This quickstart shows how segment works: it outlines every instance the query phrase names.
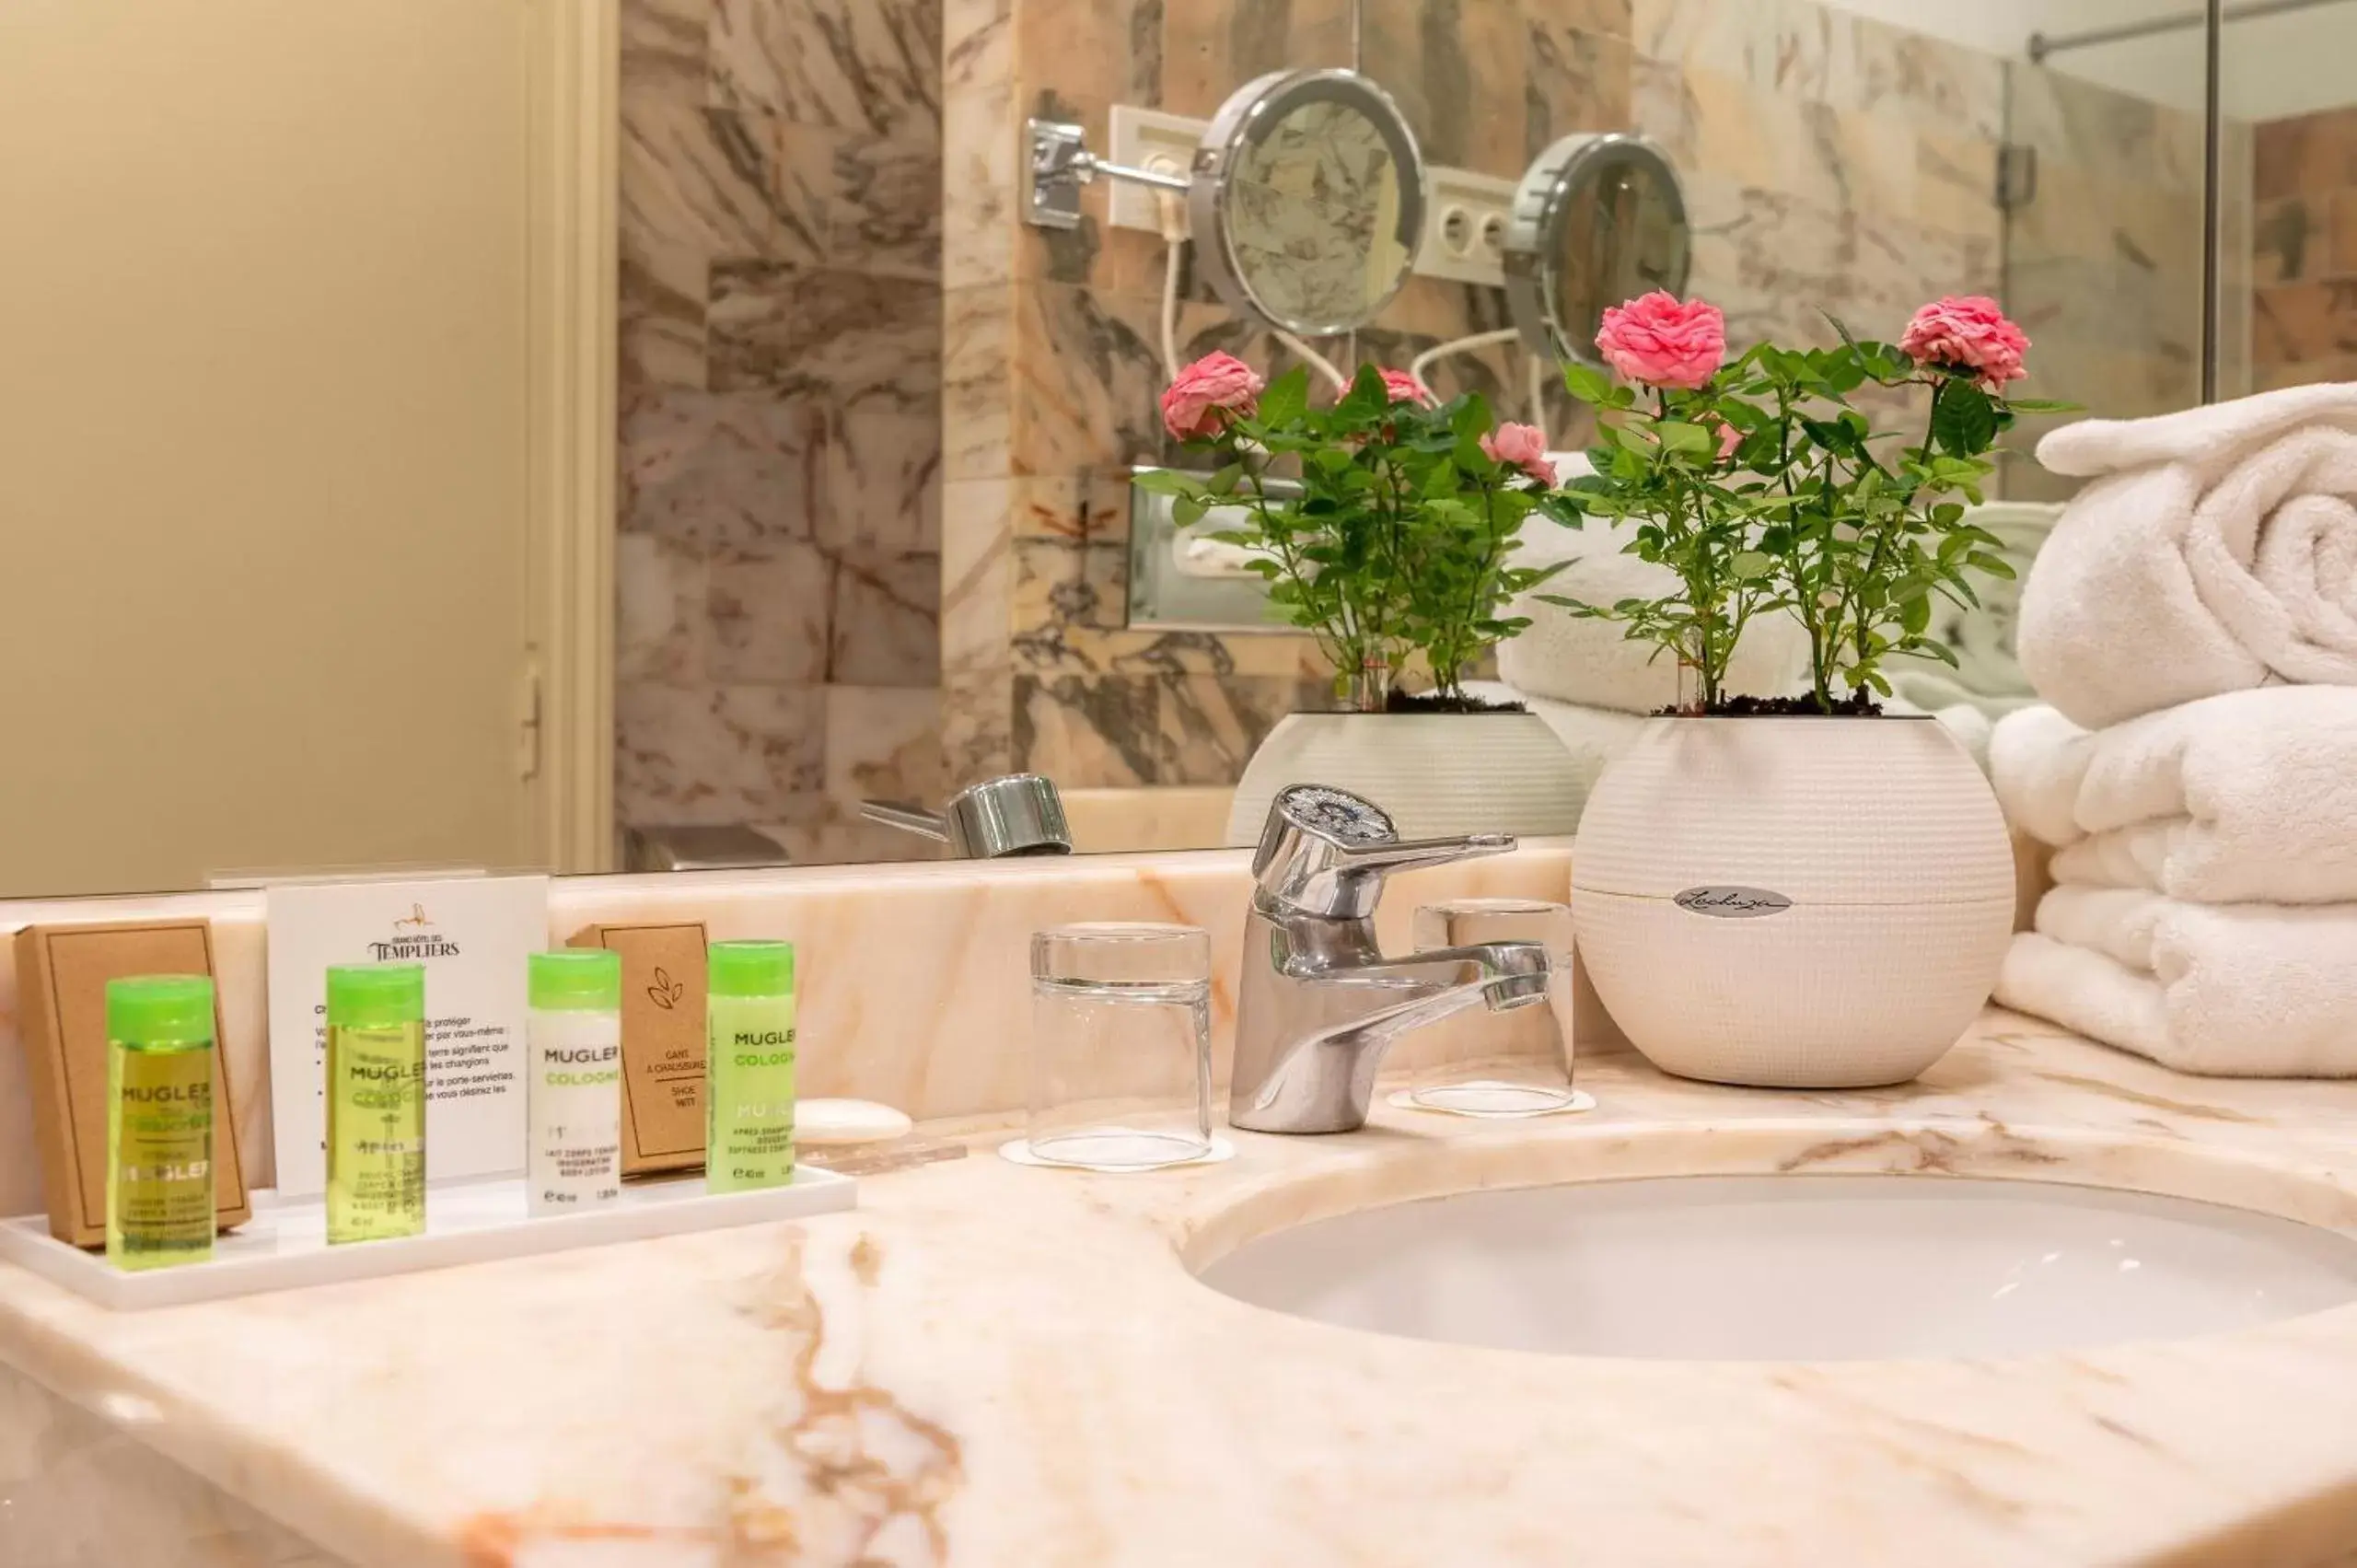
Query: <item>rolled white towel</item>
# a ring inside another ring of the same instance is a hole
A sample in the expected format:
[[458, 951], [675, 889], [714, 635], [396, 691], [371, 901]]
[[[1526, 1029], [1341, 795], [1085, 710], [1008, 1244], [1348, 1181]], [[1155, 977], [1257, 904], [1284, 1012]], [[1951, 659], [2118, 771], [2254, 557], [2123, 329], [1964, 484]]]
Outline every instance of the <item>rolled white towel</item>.
[[2014, 936], [1994, 991], [2000, 1005], [2052, 1020], [2089, 1037], [2193, 1074], [2249, 1076], [2357, 1076], [2357, 908], [2187, 903], [2145, 891], [2057, 887], [2039, 902], [2035, 931]]
[[[1622, 552], [1638, 525], [1594, 520], [1576, 529], [1536, 515], [1525, 523], [1515, 565], [1571, 564], [1534, 593], [1515, 599], [1508, 613], [1530, 618], [1532, 624], [1499, 648], [1499, 673], [1504, 680], [1521, 693], [1584, 706], [1642, 715], [1681, 701], [1677, 660], [1650, 644], [1628, 640], [1622, 622], [1582, 617], [1539, 599], [1541, 593], [1606, 606], [1629, 598], [1656, 598], [1677, 591], [1678, 579], [1669, 569]], [[1790, 616], [1757, 617], [1747, 627], [1730, 662], [1728, 684], [1731, 691], [1760, 696], [1790, 695], [1804, 685], [1807, 666], [1806, 636]]]
[[2049, 434], [2037, 448], [2040, 463], [2058, 473], [2096, 479], [2063, 511], [2023, 588], [2017, 642], [2020, 663], [2042, 697], [2077, 723], [2096, 728], [2201, 698], [2279, 681], [2357, 685], [2357, 383], [2297, 387], [2149, 419], [2081, 422]]
[[2009, 714], [1997, 725], [1990, 750], [1995, 790], [2010, 819], [2034, 837], [2061, 849], [2051, 867], [2057, 881], [2147, 889], [2182, 900], [2308, 904], [2357, 901], [2357, 689], [2293, 686], [2223, 694], [2089, 733], [2046, 706]]

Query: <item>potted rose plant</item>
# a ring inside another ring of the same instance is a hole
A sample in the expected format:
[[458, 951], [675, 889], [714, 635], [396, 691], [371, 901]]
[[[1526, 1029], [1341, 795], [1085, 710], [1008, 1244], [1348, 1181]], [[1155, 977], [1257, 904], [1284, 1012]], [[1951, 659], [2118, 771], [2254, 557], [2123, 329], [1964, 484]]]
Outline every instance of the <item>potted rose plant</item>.
[[[1896, 344], [1855, 339], [1805, 352], [1763, 344], [1728, 360], [1719, 311], [1657, 293], [1606, 312], [1596, 343], [1620, 382], [1579, 366], [1566, 371], [1571, 390], [1600, 413], [1594, 474], [1568, 485], [1557, 504], [1580, 515], [1635, 522], [1630, 551], [1675, 572], [1680, 587], [1666, 598], [1564, 608], [1618, 621], [1690, 674], [1687, 701], [1654, 721], [1599, 779], [1583, 819], [1573, 861], [1574, 923], [1585, 965], [1601, 1000], [1638, 1048], [1666, 1071], [1718, 1081], [1785, 1086], [1851, 1086], [1911, 1078], [1947, 1050], [1986, 1001], [2010, 934], [2015, 890], [2009, 839], [1993, 795], [1970, 756], [1933, 721], [1884, 712], [1892, 658], [1955, 659], [1930, 632], [1934, 598], [1976, 604], [1975, 575], [2011, 577], [1997, 537], [1970, 521], [1996, 439], [2020, 411], [2064, 406], [2008, 399], [2005, 388], [2022, 376], [2026, 339], [1987, 298], [1945, 298], [1920, 309]], [[1728, 656], [1748, 624], [1787, 615], [1805, 633], [1812, 662], [1805, 693], [1740, 693], [1725, 687]], [[1879, 432], [1859, 403], [1920, 402], [1912, 436]]]
[[1166, 429], [1208, 464], [1202, 472], [1148, 469], [1134, 477], [1139, 487], [1171, 496], [1180, 528], [1213, 518], [1217, 538], [1241, 550], [1285, 621], [1309, 633], [1333, 667], [1343, 712], [1289, 714], [1262, 743], [1239, 783], [1230, 821], [1230, 842], [1255, 841], [1273, 795], [1295, 781], [1353, 788], [1384, 804], [1404, 832], [1420, 835], [1501, 830], [1570, 833], [1583, 801], [1560, 742], [1535, 715], [1469, 698], [1463, 685], [1487, 650], [1527, 622], [1505, 612], [1508, 599], [1540, 586], [1553, 572], [1515, 565], [1519, 528], [1552, 489], [1543, 435], [1533, 426], [1497, 423], [1478, 393], [1441, 401], [1407, 374], [1366, 366], [1332, 406], [1314, 406], [1304, 368], [1267, 382], [1235, 357], [1216, 352], [1181, 371], [1161, 401]]

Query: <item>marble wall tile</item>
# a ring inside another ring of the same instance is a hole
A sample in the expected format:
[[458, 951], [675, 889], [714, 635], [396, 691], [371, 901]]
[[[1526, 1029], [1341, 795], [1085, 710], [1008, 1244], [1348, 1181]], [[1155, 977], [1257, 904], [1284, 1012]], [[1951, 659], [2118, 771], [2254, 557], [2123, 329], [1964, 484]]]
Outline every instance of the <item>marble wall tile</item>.
[[940, 544], [939, 492], [941, 474], [942, 412], [937, 402], [915, 409], [873, 401], [846, 407], [830, 407], [821, 412], [820, 494], [814, 522], [815, 539], [832, 554], [858, 552], [889, 553], [937, 551]]
[[1427, 162], [1517, 179], [1528, 160], [1525, 125], [1527, 70], [1533, 41], [1522, 0], [1359, 0], [1360, 56], [1399, 104]]
[[1042, 676], [1017, 672], [1012, 681], [1013, 717], [1011, 745], [1014, 766], [1095, 787], [1144, 785], [1155, 783], [1159, 775], [1161, 681], [1152, 678], [1090, 677], [1064, 674]]
[[936, 686], [877, 688], [835, 685], [826, 688], [826, 792], [829, 798], [848, 810], [866, 797], [937, 803], [946, 796], [939, 736], [943, 703]]
[[2357, 107], [2260, 122], [2255, 129], [2253, 142], [2253, 179], [2256, 196], [2263, 202], [2299, 193], [2357, 186]]
[[621, 245], [644, 256], [686, 250], [711, 258], [770, 258], [779, 236], [774, 124], [764, 117], [737, 113], [652, 91], [622, 99], [618, 156]]
[[1039, 284], [1018, 288], [1016, 297], [1009, 472], [1022, 475], [1066, 473], [1123, 465], [1160, 451], [1163, 439], [1155, 404], [1163, 380], [1155, 308], [1144, 301], [1062, 285]]
[[952, 290], [1014, 278], [1018, 246], [1026, 242], [1028, 232], [1018, 217], [1020, 169], [1019, 128], [1023, 120], [1011, 76], [977, 81], [948, 94], [944, 105], [941, 226], [944, 238], [942, 264], [944, 285]]
[[1075, 634], [1074, 642], [1098, 668], [1124, 675], [1155, 675], [1166, 679], [1186, 676], [1271, 679], [1321, 694], [1310, 706], [1326, 707], [1332, 685], [1332, 668], [1310, 635], [1285, 631], [1222, 633], [1143, 628], [1114, 633]]
[[833, 577], [827, 670], [830, 680], [858, 686], [933, 688], [941, 679], [940, 608], [942, 587], [941, 557], [937, 552], [878, 552], [861, 551], [837, 557]]
[[945, 766], [950, 782], [961, 784], [1012, 767], [1012, 630], [1014, 583], [1010, 480], [953, 480], [944, 484], [941, 643]]
[[617, 347], [619, 381], [625, 396], [644, 386], [672, 386], [699, 389], [706, 385], [705, 313], [709, 285], [708, 261], [693, 248], [669, 248], [651, 255], [625, 245], [618, 257]]
[[702, 98], [707, 84], [708, 32], [717, 0], [631, 0], [619, 7], [620, 83], [625, 96], [652, 91], [695, 102]]
[[[1014, 0], [1013, 49], [1018, 75], [1028, 84], [1087, 94], [1145, 108], [1166, 107], [1183, 113], [1197, 112], [1164, 103], [1166, 33], [1173, 12], [1193, 13], [1207, 37], [1242, 12], [1257, 8], [1253, 0], [1100, 0], [1086, 6], [1067, 5], [1061, 0]], [[1276, 6], [1258, 8], [1283, 10], [1290, 0], [1277, 0]], [[1189, 41], [1190, 29], [1180, 27], [1180, 42]]]
[[667, 825], [724, 824], [772, 819], [790, 814], [795, 800], [822, 792], [825, 783], [825, 703], [820, 688], [730, 685], [679, 688], [643, 682], [617, 683], [618, 793], [639, 805], [633, 821]]
[[942, 362], [945, 480], [1001, 478], [1011, 472], [1014, 405], [1011, 384], [1016, 329], [1016, 289], [1009, 284], [990, 284], [947, 290], [943, 296]]
[[2245, 276], [2222, 278], [2221, 299], [2241, 308], [2240, 317], [2222, 319], [2222, 338], [2232, 333], [2244, 356], [2244, 377], [2257, 389], [2346, 377], [2357, 353], [2357, 110], [2340, 110], [2258, 124], [2247, 134], [2247, 163], [2227, 165], [2248, 169], [2253, 201], [2228, 202], [2224, 232], [2230, 238], [2239, 226], [2248, 235]]
[[1050, 540], [1079, 544], [1126, 544], [1129, 535], [1132, 489], [1127, 472], [1113, 470], [1075, 477], [1029, 477], [1015, 482], [1012, 491], [1011, 535], [1017, 540]]
[[[1354, 64], [1353, 8], [1357, 0], [1161, 0], [1161, 107], [1178, 114], [1210, 117], [1237, 87], [1270, 71], [1301, 65], [1350, 65]], [[1132, 0], [1142, 17], [1150, 0]]]
[[928, 407], [940, 382], [943, 350], [940, 290], [926, 280], [877, 276], [845, 269], [808, 269], [772, 261], [715, 264], [708, 321], [712, 384], [715, 391], [759, 390], [782, 399], [807, 392], [839, 405], [874, 399], [911, 408]]
[[1825, 99], [1839, 110], [1893, 114], [1921, 130], [1955, 131], [1992, 142], [2005, 135], [2005, 62], [1996, 55], [1868, 17], [1853, 16], [1804, 0], [1784, 0], [1788, 13], [1817, 14], [1826, 45]]
[[2204, 180], [2200, 117], [2059, 72], [2016, 63], [2009, 67], [2010, 122], [2005, 133], [2013, 141], [2038, 148], [2042, 161], [2059, 161], [2090, 169], [2100, 182], [2145, 184], [2198, 193]]
[[712, 102], [724, 108], [753, 110], [795, 122], [925, 142], [937, 135], [942, 61], [941, 0], [714, 0], [709, 36]]
[[1332, 707], [1330, 687], [1319, 681], [1261, 678], [1186, 675], [1163, 678], [1158, 702], [1155, 783], [1163, 785], [1218, 784], [1235, 782], [1269, 731], [1283, 718], [1295, 711], [1315, 711]]
[[634, 395], [622, 405], [618, 508], [622, 531], [656, 533], [695, 547], [809, 537], [818, 471], [815, 452], [823, 426], [814, 408], [805, 403], [660, 387]]
[[1031, 538], [1013, 540], [1014, 575], [1010, 632], [1015, 669], [1033, 673], [1095, 669], [1094, 660], [1067, 647], [1075, 631], [1119, 631], [1126, 622], [1127, 546]]
[[1521, 0], [1521, 29], [1526, 46], [1522, 161], [1525, 166], [1567, 134], [1624, 130], [1631, 123], [1633, 50], [1629, 39], [1630, 7], [1602, 4], [1565, 6], [1544, 0]]
[[2357, 278], [2275, 285], [2258, 289], [2254, 296], [2253, 348], [2257, 363], [2272, 366], [2345, 357], [2357, 352]]
[[720, 549], [708, 565], [709, 675], [717, 683], [815, 686], [827, 679], [830, 667], [830, 619], [836, 594], [838, 572], [834, 562], [813, 544], [794, 540]]
[[706, 668], [706, 645], [710, 625], [708, 610], [709, 567], [702, 550], [658, 534], [623, 532], [616, 538], [616, 675], [619, 679], [685, 684], [703, 679]]

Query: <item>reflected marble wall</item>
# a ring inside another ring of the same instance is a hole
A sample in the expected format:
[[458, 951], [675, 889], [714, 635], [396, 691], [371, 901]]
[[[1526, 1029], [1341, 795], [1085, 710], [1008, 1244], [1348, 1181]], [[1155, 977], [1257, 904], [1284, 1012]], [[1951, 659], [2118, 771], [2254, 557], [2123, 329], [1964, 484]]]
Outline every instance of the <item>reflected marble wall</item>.
[[2253, 131], [2254, 185], [2251, 370], [2258, 389], [2316, 381], [2357, 379], [2357, 109], [2344, 109], [2261, 122]]
[[[2038, 341], [2029, 391], [2124, 415], [2186, 404], [2198, 394], [2200, 132], [2198, 118], [1806, 0], [1119, 0], [1083, 8], [1048, 0], [945, 0], [942, 729], [953, 782], [1012, 767], [1041, 768], [1070, 787], [1230, 784], [1263, 732], [1288, 709], [1326, 704], [1327, 673], [1304, 638], [1124, 631], [1127, 465], [1166, 455], [1155, 412], [1164, 245], [1154, 235], [1106, 226], [1107, 184], [1086, 189], [1078, 228], [1043, 232], [1018, 219], [1017, 130], [1028, 114], [1075, 120], [1102, 146], [1114, 101], [1208, 115], [1235, 86], [1281, 65], [1360, 64], [1397, 98], [1431, 159], [1510, 179], [1565, 132], [1637, 127], [1665, 145], [1685, 178], [1697, 238], [1692, 288], [1725, 308], [1735, 341], [1832, 342], [1828, 307], [1865, 332], [1894, 336], [1915, 306], [1945, 293], [1997, 294]], [[1403, 365], [1436, 342], [1507, 325], [1502, 292], [1417, 277], [1367, 329], [1318, 346], [1332, 359]], [[1588, 434], [1557, 386], [1531, 394], [1524, 356], [1509, 346], [1445, 361], [1433, 377], [1444, 394], [1473, 388], [1573, 447]], [[1180, 273], [1179, 356], [1222, 348], [1274, 369], [1291, 359], [1267, 334], [1236, 319], [1188, 269]], [[1997, 202], [1998, 155], [2008, 139], [2037, 151], [2041, 188], [2009, 215]], [[2054, 485], [2025, 463], [2008, 469], [2003, 493], [2037, 498]], [[2230, 188], [2229, 217], [2250, 209]]]
[[798, 860], [927, 854], [923, 842], [855, 820], [857, 797], [940, 793], [941, 144], [939, 0], [623, 0], [620, 160], [620, 470], [618, 489], [617, 812], [621, 821], [659, 825], [749, 821], [770, 825]]
[[[2203, 226], [2204, 131], [2201, 117], [2044, 68], [2011, 65], [2012, 138], [2037, 154], [2036, 194], [2013, 214], [2003, 298], [2034, 341], [2035, 395], [2068, 399], [2108, 418], [2170, 412], [2200, 401]], [[2024, 459], [2007, 467], [2004, 493], [2017, 498], [2063, 498], [2079, 483], [2049, 474]], [[2026, 452], [2042, 431], [2076, 416], [2028, 418], [2010, 444]], [[2247, 211], [2229, 178], [2227, 204]]]
[[1636, 0], [1634, 91], [1635, 124], [1666, 149], [1684, 180], [1696, 240], [1691, 291], [1722, 305], [1733, 342], [1821, 345], [1839, 341], [1824, 313], [1833, 310], [1859, 334], [1895, 339], [1914, 307], [1946, 293], [2000, 293], [2004, 223], [1994, 196], [1998, 149], [2004, 136], [2004, 65], [1993, 56], [1804, 0]]
[[[1365, 0], [1354, 31], [1351, 0], [1119, 0], [1082, 8], [1048, 0], [948, 0], [945, 27], [945, 385], [942, 654], [948, 772], [958, 779], [1018, 766], [1050, 772], [1067, 787], [1231, 784], [1268, 728], [1290, 711], [1330, 706], [1331, 674], [1305, 636], [1126, 631], [1127, 467], [1167, 455], [1154, 401], [1165, 377], [1157, 341], [1166, 251], [1158, 237], [1105, 225], [1106, 185], [1085, 190], [1083, 223], [1068, 233], [1031, 229], [1018, 218], [1017, 129], [1030, 114], [1077, 121], [1101, 147], [1114, 101], [1208, 117], [1236, 86], [1277, 68], [1371, 59], [1427, 145], [1508, 179], [1556, 134], [1626, 123], [1629, 0]], [[1502, 293], [1416, 278], [1369, 330], [1316, 345], [1331, 360], [1403, 365], [1434, 342], [1504, 324]], [[1294, 360], [1268, 333], [1235, 319], [1188, 266], [1179, 278], [1178, 352], [1182, 361], [1219, 348], [1279, 372]], [[1445, 392], [1476, 385], [1515, 409], [1525, 395], [1507, 354], [1460, 360], [1435, 377]]]

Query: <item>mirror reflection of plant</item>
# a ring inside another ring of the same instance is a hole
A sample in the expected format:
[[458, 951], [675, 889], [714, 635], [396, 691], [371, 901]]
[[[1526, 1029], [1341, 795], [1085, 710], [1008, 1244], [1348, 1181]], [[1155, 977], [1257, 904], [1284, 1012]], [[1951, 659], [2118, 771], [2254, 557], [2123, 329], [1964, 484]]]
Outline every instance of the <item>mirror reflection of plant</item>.
[[[1598, 343], [1616, 370], [1652, 388], [1653, 401], [1582, 366], [1566, 368], [1569, 389], [1599, 411], [1602, 444], [1590, 454], [1597, 473], [1574, 482], [1557, 503], [1563, 510], [1637, 523], [1630, 552], [1678, 573], [1681, 594], [1601, 606], [1550, 598], [1575, 613], [1627, 621], [1630, 638], [1657, 644], [1695, 670], [1705, 712], [1724, 703], [1726, 664], [1745, 626], [1761, 612], [1790, 612], [1809, 640], [1813, 704], [1821, 712], [1857, 710], [1891, 691], [1882, 662], [1893, 653], [1956, 663], [1954, 652], [1929, 632], [1935, 597], [1967, 609], [1980, 604], [1969, 574], [2012, 578], [1997, 536], [1966, 520], [1994, 465], [1986, 456], [2019, 412], [2068, 409], [2065, 403], [2006, 399], [2003, 387], [2020, 377], [2027, 339], [1986, 298], [1945, 299], [1920, 309], [1898, 345], [1857, 340], [1837, 322], [1840, 346], [1801, 352], [1761, 343], [1724, 365], [1701, 351], [1693, 314], [1715, 309], [1655, 295], [1608, 312]], [[1851, 399], [1866, 386], [1928, 392], [1925, 431], [1918, 443], [1891, 449], [1898, 433], [1876, 431]]]
[[1461, 700], [1464, 678], [1486, 650], [1528, 623], [1502, 613], [1506, 601], [1554, 574], [1511, 564], [1520, 528], [1552, 482], [1540, 434], [1528, 426], [1494, 426], [1486, 400], [1473, 393], [1439, 404], [1409, 376], [1367, 366], [1331, 409], [1310, 405], [1306, 369], [1296, 368], [1265, 386], [1241, 362], [1221, 353], [1186, 368], [1162, 400], [1166, 427], [1190, 449], [1209, 453], [1216, 470], [1207, 475], [1164, 469], [1135, 475], [1139, 487], [1172, 496], [1178, 525], [1190, 528], [1214, 505], [1242, 508], [1249, 524], [1214, 536], [1246, 550], [1286, 621], [1310, 633], [1337, 669], [1337, 689], [1365, 712], [1384, 708], [1402, 666], [1421, 654], [1441, 696]]

